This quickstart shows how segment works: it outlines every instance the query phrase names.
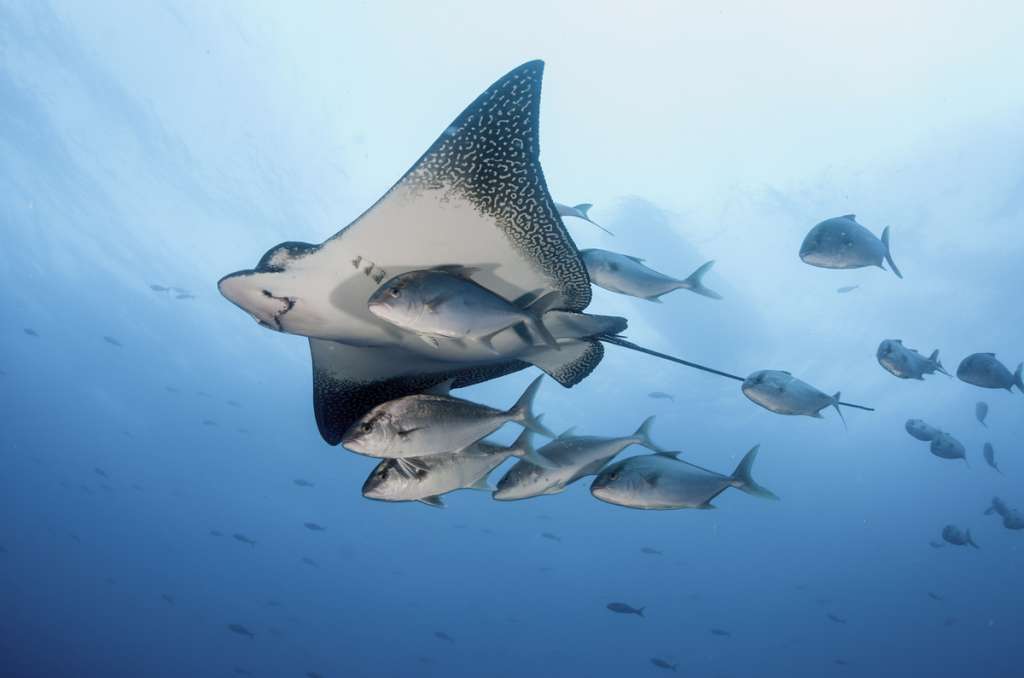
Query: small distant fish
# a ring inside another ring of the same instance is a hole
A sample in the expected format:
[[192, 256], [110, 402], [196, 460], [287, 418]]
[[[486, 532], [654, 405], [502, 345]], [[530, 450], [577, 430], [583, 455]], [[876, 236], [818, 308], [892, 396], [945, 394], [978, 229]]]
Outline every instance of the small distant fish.
[[164, 387], [166, 391], [172, 393], [178, 393], [180, 392], [178, 388], [168, 385]]
[[988, 515], [995, 513], [1001, 516], [1003, 520], [1003, 525], [1006, 529], [1017, 530], [1024, 529], [1024, 514], [1017, 510], [1011, 508], [1002, 500], [998, 497], [993, 497], [992, 504], [984, 513]]
[[417, 656], [417, 661], [423, 664], [431, 664], [434, 662], [431, 658], [423, 656]]
[[947, 617], [944, 621], [944, 626], [953, 626], [957, 621], [958, 620], [954, 617]]
[[659, 391], [655, 391], [648, 394], [648, 397], [654, 399], [666, 399], [674, 402], [674, 396], [668, 393], [663, 392]]
[[848, 665], [848, 661], [838, 658], [834, 660], [834, 663], [838, 665], [844, 666]]
[[897, 277], [903, 277], [892, 258], [890, 247], [890, 228], [885, 226], [880, 239], [857, 222], [854, 214], [848, 214], [824, 220], [813, 227], [804, 239], [799, 252], [800, 259], [809, 265], [831, 269], [849, 269], [876, 266], [885, 270], [883, 262], [887, 262]]
[[252, 540], [245, 535], [240, 533], [233, 534], [233, 538], [243, 543], [249, 544], [251, 546], [256, 546], [256, 541]]
[[114, 346], [118, 347], [122, 347], [122, 343], [117, 339], [113, 337], [106, 335], [102, 337], [104, 341]]
[[[761, 370], [753, 373], [745, 379], [741, 387], [743, 394], [755, 403], [775, 413], [785, 415], [802, 415], [821, 419], [820, 411], [832, 405], [842, 418], [841, 405], [853, 406], [840, 402], [840, 393], [830, 396], [807, 383], [794, 377], [790, 372], [776, 370]], [[859, 409], [871, 409], [855, 405]]]
[[721, 295], [705, 286], [702, 278], [714, 266], [714, 261], [708, 261], [696, 269], [691, 275], [684, 279], [675, 278], [659, 272], [645, 265], [643, 259], [602, 249], [583, 249], [580, 253], [592, 283], [609, 291], [651, 301], [657, 303], [661, 303], [661, 297], [675, 290], [684, 289], [712, 299], [722, 299]]
[[315, 568], [319, 568], [318, 563], [309, 557], [302, 557], [301, 562], [305, 564]]
[[543, 532], [541, 535], [543, 538], [558, 542], [561, 542], [561, 537], [552, 533], [548, 532]]
[[435, 631], [434, 636], [439, 639], [452, 643], [456, 641], [446, 633], [442, 631]]
[[942, 601], [943, 597], [933, 592], [929, 591], [927, 595], [934, 600], [938, 601]]
[[594, 206], [589, 203], [583, 203], [571, 206], [555, 202], [556, 210], [561, 217], [572, 217], [581, 219], [590, 223], [610, 235], [615, 235], [611, 231], [593, 221], [589, 216], [588, 212]]
[[300, 478], [294, 480], [293, 483], [298, 486], [303, 487], [314, 487], [314, 483]]
[[913, 437], [918, 440], [929, 442], [943, 433], [938, 429], [928, 424], [920, 419], [908, 419], [905, 424], [906, 431]]
[[723, 629], [716, 628], [712, 628], [711, 631], [712, 635], [727, 637], [731, 637], [731, 632]]
[[957, 377], [966, 383], [984, 388], [995, 389], [1005, 389], [1012, 392], [1014, 385], [1024, 394], [1024, 381], [1022, 381], [1022, 370], [1024, 370], [1024, 363], [1020, 364], [1013, 374], [997, 359], [994, 353], [975, 353], [965, 358], [960, 364], [957, 370]]
[[94, 469], [94, 473], [104, 478], [109, 478], [109, 475], [103, 469], [99, 467], [95, 467]]
[[266, 606], [276, 608], [281, 607], [284, 605], [282, 603], [276, 600], [269, 600], [266, 602]]
[[941, 433], [932, 440], [930, 444], [930, 450], [933, 455], [945, 459], [963, 459], [969, 465], [966, 456], [966, 449], [962, 443], [951, 435], [942, 431]]
[[672, 664], [665, 660], [660, 658], [650, 658], [650, 662], [655, 666], [663, 669], [670, 670], [674, 672], [678, 669], [676, 664]]
[[254, 639], [255, 635], [243, 625], [239, 624], [232, 623], [227, 625], [227, 628], [234, 633], [245, 636], [249, 637], [250, 639]]
[[995, 460], [995, 456], [994, 448], [990, 442], [985, 442], [983, 449], [983, 456], [987, 464], [996, 470], [1002, 473]]
[[325, 531], [326, 528], [314, 522], [305, 522], [304, 525], [306, 528], [312, 531]]
[[217, 537], [222, 537], [223, 535], [222, 531], [216, 530], [209, 530], [209, 535]]
[[848, 619], [843, 618], [831, 613], [827, 613], [827, 618], [836, 623], [841, 624], [846, 624]]
[[202, 390], [198, 390], [197, 392], [196, 390], [196, 395], [200, 396], [201, 397], [212, 397], [210, 394]]
[[170, 290], [170, 288], [160, 285], [156, 284], [152, 284], [148, 286], [152, 291], [159, 292], [166, 292]]
[[657, 549], [650, 547], [645, 546], [640, 549], [641, 553], [652, 555], [663, 555], [663, 552]]
[[960, 546], [965, 546], [969, 545], [977, 549], [981, 548], [974, 542], [969, 529], [965, 531], [953, 525], [946, 525], [942, 531], [941, 536], [947, 543]]
[[226, 401], [228, 405], [234, 407], [239, 408], [242, 406], [237, 401], [233, 400], [228, 400]]
[[979, 401], [976, 405], [975, 410], [976, 417], [979, 422], [980, 423], [987, 428], [987, 425], [985, 421], [989, 411], [989, 407], [987, 403], [983, 401]]
[[934, 540], [929, 540], [929, 544], [931, 547], [936, 549], [940, 548], [944, 548], [945, 544], [938, 542]]
[[81, 539], [78, 534], [74, 532], [70, 532], [69, 535], [75, 541], [80, 543]]
[[176, 604], [175, 603], [175, 600], [173, 596], [165, 593], [161, 595], [161, 598], [168, 603], [172, 605]]
[[185, 293], [180, 293], [175, 296], [176, 299], [181, 300], [187, 300], [196, 299], [196, 296], [187, 292], [183, 292]]
[[30, 328], [24, 328], [24, 333], [29, 336], [35, 337], [39, 337], [39, 335], [34, 329]]
[[839, 287], [836, 291], [840, 294], [845, 294], [853, 291], [859, 288], [859, 285], [854, 285], [852, 286], [847, 286]]
[[209, 419], [205, 419], [202, 421], [202, 425], [210, 427], [215, 427], [220, 425], [215, 421], [210, 419]]
[[939, 358], [939, 349], [934, 350], [927, 359], [916, 350], [904, 346], [900, 339], [886, 339], [881, 342], [876, 353], [876, 357], [879, 363], [887, 372], [901, 379], [910, 379], [923, 380], [924, 376], [938, 372], [947, 376], [951, 376], [944, 368]]
[[634, 614], [644, 618], [643, 610], [644, 612], [645, 607], [635, 608], [627, 604], [619, 602], [612, 602], [606, 605], [607, 609], [613, 612], [624, 614]]

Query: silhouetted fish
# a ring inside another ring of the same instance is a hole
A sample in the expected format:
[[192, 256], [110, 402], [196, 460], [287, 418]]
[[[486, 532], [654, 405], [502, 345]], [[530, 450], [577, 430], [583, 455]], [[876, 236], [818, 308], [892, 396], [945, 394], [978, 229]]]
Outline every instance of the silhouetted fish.
[[837, 293], [844, 294], [851, 292], [859, 288], [859, 285], [855, 285], [851, 286], [844, 286], [837, 289]]
[[652, 555], [663, 555], [662, 551], [654, 548], [645, 546], [640, 549], [641, 553]]
[[645, 607], [635, 608], [627, 604], [619, 602], [613, 602], [606, 605], [606, 608], [611, 611], [622, 614], [633, 614], [644, 617], [643, 610], [644, 612]]
[[301, 487], [313, 487], [314, 483], [300, 478], [293, 481], [294, 484]]
[[976, 402], [975, 412], [976, 418], [981, 424], [987, 428], [987, 424], [985, 422], [989, 409], [989, 407], [987, 403], [983, 401]]
[[24, 328], [24, 333], [29, 336], [35, 337], [39, 337], [39, 335], [34, 329], [30, 328]]
[[230, 406], [234, 407], [239, 408], [241, 407], [240, 403], [234, 400], [227, 400], [227, 404]]
[[167, 292], [170, 288], [160, 285], [156, 284], [152, 284], [148, 286], [152, 291], [159, 292]]
[[672, 664], [665, 660], [660, 658], [650, 658], [650, 662], [655, 666], [663, 669], [670, 670], [674, 672], [678, 669], [676, 664]]
[[434, 636], [439, 639], [452, 643], [456, 641], [446, 633], [442, 631], [435, 631]]
[[303, 557], [301, 560], [303, 563], [312, 567], [319, 568], [319, 564], [311, 558], [307, 557]]
[[102, 337], [104, 341], [114, 346], [118, 347], [122, 347], [121, 342], [117, 339], [113, 337], [106, 335]]
[[997, 389], [1005, 389], [1012, 392], [1014, 385], [1024, 394], [1024, 380], [1022, 380], [1022, 371], [1024, 371], [1024, 363], [1019, 364], [1012, 374], [1007, 367], [997, 359], [994, 353], [977, 353], [969, 356], [962, 361], [957, 370], [957, 377], [967, 383], [984, 388]]
[[216, 530], [209, 530], [209, 535], [217, 537], [222, 537], [223, 535], [222, 531]]
[[727, 637], [731, 637], [731, 632], [723, 629], [716, 628], [712, 628], [711, 631], [712, 635]]
[[930, 540], [929, 545], [933, 548], [942, 548], [946, 545], [944, 543], [938, 542], [934, 540]]
[[941, 601], [943, 600], [942, 596], [939, 595], [933, 592], [928, 591], [928, 595], [929, 597], [937, 601]]
[[95, 467], [94, 469], [94, 473], [104, 478], [109, 478], [108, 474], [103, 469], [99, 467]]
[[663, 392], [659, 391], [649, 392], [648, 397], [654, 399], [664, 399], [674, 401], [674, 396], [668, 393]]
[[326, 528], [316, 523], [312, 522], [305, 522], [304, 525], [306, 528], [312, 531], [324, 531]]
[[210, 427], [215, 427], [220, 425], [215, 421], [210, 419], [209, 419], [205, 419], [202, 421], [202, 425]]
[[187, 292], [183, 292], [185, 293], [180, 293], [175, 296], [176, 299], [181, 300], [187, 300], [196, 299], [196, 296]]
[[249, 630], [244, 626], [240, 624], [233, 623], [227, 625], [227, 628], [234, 633], [248, 637], [253, 640], [256, 636]]
[[168, 385], [164, 387], [166, 391], [172, 393], [178, 393], [180, 392], [178, 388]]
[[243, 543], [249, 544], [251, 546], [255, 546], [256, 542], [252, 540], [245, 535], [240, 533], [233, 534], [233, 538]]
[[175, 600], [173, 596], [169, 594], [163, 593], [165, 594], [161, 594], [161, 598], [168, 603], [172, 605], [176, 604], [175, 603]]
[[558, 542], [561, 542], [561, 538], [559, 536], [549, 532], [545, 532], [540, 535], [546, 539]]
[[841, 624], [846, 624], [848, 619], [843, 618], [831, 613], [827, 613], [827, 618], [836, 623]]

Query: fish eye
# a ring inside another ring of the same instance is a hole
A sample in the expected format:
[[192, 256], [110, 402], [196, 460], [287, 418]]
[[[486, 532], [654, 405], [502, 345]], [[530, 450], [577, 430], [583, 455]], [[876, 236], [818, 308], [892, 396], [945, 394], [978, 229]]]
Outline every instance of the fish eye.
[[613, 481], [617, 480], [619, 476], [619, 471], [614, 471], [609, 474], [609, 479]]
[[361, 431], [365, 432], [369, 432], [371, 431], [373, 427], [371, 423], [367, 421], [368, 422], [363, 422], [360, 427]]
[[397, 287], [393, 287], [389, 289], [389, 293], [392, 298], [399, 298], [401, 294], [401, 290]]

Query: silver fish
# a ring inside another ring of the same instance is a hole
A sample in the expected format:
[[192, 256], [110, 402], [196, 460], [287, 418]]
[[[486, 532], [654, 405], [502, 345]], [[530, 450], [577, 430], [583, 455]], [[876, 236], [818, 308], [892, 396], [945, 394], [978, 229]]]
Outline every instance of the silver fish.
[[663, 392], [659, 391], [655, 391], [648, 394], [648, 397], [655, 399], [664, 399], [674, 401], [674, 396], [668, 393]]
[[583, 203], [571, 206], [560, 203], [556, 201], [554, 205], [560, 217], [572, 217], [581, 219], [590, 223], [610, 235], [615, 235], [611, 231], [593, 221], [589, 216], [588, 212], [594, 206], [589, 203]]
[[710, 502], [727, 488], [734, 487], [752, 495], [770, 499], [779, 499], [775, 494], [755, 482], [750, 472], [760, 446], [755, 446], [743, 458], [731, 476], [723, 475], [677, 459], [677, 453], [662, 453], [632, 457], [612, 464], [603, 470], [592, 483], [591, 492], [596, 498], [609, 503], [630, 508], [652, 510], [663, 510], [689, 508], [713, 508]]
[[985, 442], [983, 449], [983, 456], [987, 464], [996, 470], [1002, 473], [995, 460], [995, 454], [993, 445], [989, 442]]
[[601, 249], [587, 249], [580, 252], [592, 283], [610, 291], [661, 303], [660, 297], [675, 290], [684, 289], [714, 299], [722, 299], [721, 295], [703, 285], [702, 278], [714, 266], [714, 261], [706, 262], [685, 279], [678, 279], [663, 274], [645, 266], [642, 259]]
[[963, 459], [969, 465], [966, 458], [966, 450], [963, 444], [951, 435], [941, 431], [930, 443], [930, 450], [933, 455], [945, 459]]
[[488, 475], [509, 457], [535, 457], [530, 431], [525, 430], [509, 448], [480, 440], [461, 451], [406, 460], [398, 459], [386, 459], [380, 462], [363, 485], [363, 496], [372, 499], [386, 501], [418, 501], [434, 507], [444, 507], [441, 495], [460, 489], [493, 490], [487, 482]]
[[986, 515], [997, 514], [1003, 519], [1003, 525], [1006, 529], [1017, 530], [1024, 529], [1024, 515], [1015, 509], [1010, 508], [1005, 502], [998, 497], [993, 497], [992, 504], [984, 513]]
[[637, 444], [659, 452], [663, 450], [651, 441], [649, 431], [655, 417], [647, 418], [633, 435], [615, 438], [592, 436], [576, 436], [571, 434], [571, 429], [539, 449], [538, 453], [551, 462], [552, 468], [544, 468], [525, 460], [518, 461], [498, 482], [496, 491], [492, 495], [495, 500], [504, 501], [517, 500], [561, 492], [568, 486], [580, 478], [598, 473], [600, 469], [626, 447]]
[[1019, 364], [1015, 372], [1011, 373], [1008, 368], [997, 359], [994, 353], [975, 353], [965, 358], [960, 364], [957, 370], [957, 377], [965, 382], [976, 386], [993, 389], [1005, 389], [1012, 392], [1014, 385], [1024, 394], [1024, 381], [1022, 381], [1022, 371], [1024, 371], [1024, 363]]
[[368, 308], [373, 315], [398, 327], [414, 333], [431, 345], [437, 347], [439, 338], [477, 342], [494, 351], [492, 340], [496, 334], [523, 324], [550, 347], [558, 347], [557, 341], [543, 323], [541, 317], [550, 305], [560, 303], [560, 295], [553, 291], [520, 307], [470, 279], [477, 269], [454, 266], [444, 266], [426, 270], [410, 271], [389, 279], [369, 297]]
[[504, 411], [439, 393], [430, 393], [408, 396], [384, 403], [374, 408], [345, 433], [341, 442], [348, 450], [371, 457], [392, 458], [420, 457], [455, 452], [467, 447], [489, 435], [508, 422], [515, 422], [527, 429], [548, 437], [555, 436], [540, 423], [540, 418], [532, 412], [533, 402], [542, 380], [542, 375], [531, 383], [517, 402], [509, 409]]
[[820, 410], [830, 406], [834, 407], [842, 419], [841, 405], [872, 411], [871, 408], [842, 402], [840, 393], [830, 396], [801, 380], [794, 377], [788, 371], [762, 370], [753, 373], [744, 380], [740, 390], [753, 402], [777, 414], [790, 415], [800, 415], [821, 418]]
[[849, 214], [823, 221], [814, 226], [805, 238], [801, 246], [799, 256], [804, 262], [814, 266], [832, 269], [849, 269], [876, 266], [885, 269], [883, 261], [887, 262], [897, 276], [903, 277], [893, 261], [889, 244], [890, 230], [888, 226], [884, 228], [880, 239], [856, 221], [855, 215]]
[[961, 546], [970, 545], [977, 549], [981, 548], [974, 542], [969, 530], [962, 530], [956, 526], [952, 525], [948, 525], [943, 528], [941, 535], [944, 541], [950, 544]]
[[918, 440], [930, 442], [942, 433], [940, 430], [928, 424], [920, 419], [908, 419], [905, 425], [906, 431], [913, 437]]
[[844, 286], [837, 289], [837, 293], [841, 294], [845, 294], [853, 291], [859, 288], [859, 285], [854, 285], [852, 286]]
[[976, 417], [979, 422], [980, 423], [987, 428], [987, 425], [985, 421], [989, 411], [989, 407], [987, 403], [980, 400], [976, 405], [975, 411]]
[[899, 339], [886, 339], [881, 342], [876, 353], [876, 357], [881, 366], [890, 373], [899, 378], [923, 380], [923, 375], [939, 372], [947, 376], [951, 376], [944, 368], [939, 360], [939, 352], [937, 348], [927, 359], [914, 349], [906, 348]]

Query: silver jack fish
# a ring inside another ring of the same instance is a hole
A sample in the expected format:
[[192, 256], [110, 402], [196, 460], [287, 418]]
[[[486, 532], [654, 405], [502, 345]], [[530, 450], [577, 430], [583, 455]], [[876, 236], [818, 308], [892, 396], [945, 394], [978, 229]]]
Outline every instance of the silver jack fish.
[[976, 418], [981, 424], [987, 428], [987, 424], [985, 422], [989, 409], [987, 402], [979, 401], [976, 405], [975, 412]]
[[938, 436], [942, 434], [940, 430], [928, 424], [920, 419], [908, 419], [905, 425], [906, 431], [914, 438], [921, 441], [930, 442]]
[[530, 431], [524, 430], [516, 441], [509, 448], [484, 441], [479, 441], [458, 452], [434, 455], [413, 459], [386, 459], [380, 462], [364, 483], [362, 491], [364, 496], [371, 499], [386, 501], [418, 501], [434, 507], [444, 507], [441, 495], [460, 489], [493, 490], [487, 482], [487, 476], [498, 466], [511, 456], [535, 458]]
[[740, 390], [753, 402], [777, 414], [790, 415], [802, 415], [822, 419], [820, 411], [832, 405], [843, 419], [840, 405], [873, 411], [872, 408], [841, 402], [841, 393], [830, 396], [801, 380], [794, 377], [788, 371], [762, 370], [753, 373], [744, 380]]
[[598, 473], [600, 469], [626, 447], [637, 444], [656, 451], [663, 450], [650, 440], [649, 431], [654, 420], [653, 416], [646, 419], [632, 436], [613, 438], [593, 436], [574, 436], [571, 429], [539, 449], [537, 453], [550, 462], [551, 468], [543, 468], [526, 460], [518, 461], [499, 481], [492, 498], [501, 501], [525, 499], [542, 495], [558, 493], [580, 478]]
[[951, 435], [941, 431], [936, 437], [931, 440], [930, 447], [931, 454], [944, 459], [963, 459], [969, 465], [966, 458], [966, 450], [963, 444]]
[[714, 266], [714, 261], [707, 262], [701, 266], [688, 277], [682, 280], [665, 275], [646, 266], [642, 259], [601, 249], [587, 249], [580, 252], [592, 283], [607, 290], [660, 303], [660, 297], [675, 290], [686, 289], [698, 294], [715, 299], [722, 299], [721, 295], [703, 285], [702, 278]]
[[833, 269], [849, 269], [876, 266], [884, 269], [883, 261], [886, 261], [898, 277], [903, 277], [893, 261], [889, 244], [890, 230], [888, 226], [884, 228], [880, 239], [856, 221], [855, 215], [850, 214], [824, 220], [812, 228], [802, 243], [799, 256], [805, 263], [819, 267]]
[[957, 377], [967, 383], [984, 388], [997, 389], [1005, 389], [1012, 392], [1014, 385], [1024, 394], [1024, 381], [1022, 381], [1022, 370], [1024, 370], [1024, 363], [1019, 364], [1015, 372], [1011, 373], [1007, 367], [997, 360], [994, 353], [975, 353], [965, 358], [957, 368]]
[[554, 437], [532, 412], [533, 401], [544, 377], [540, 376], [532, 382], [517, 402], [509, 410], [503, 411], [440, 393], [427, 393], [403, 397], [377, 406], [349, 429], [342, 438], [342, 445], [351, 451], [373, 457], [392, 458], [420, 457], [459, 451], [486, 437], [508, 422], [514, 422], [541, 435]]
[[492, 339], [499, 333], [509, 328], [521, 325], [527, 326], [547, 345], [557, 348], [557, 342], [540, 318], [551, 304], [559, 303], [561, 298], [556, 292], [551, 292], [522, 306], [510, 302], [470, 279], [477, 269], [455, 266], [443, 266], [431, 269], [406, 272], [387, 281], [369, 297], [368, 308], [372, 314], [400, 328], [414, 333], [431, 345], [438, 347], [438, 337], [480, 343], [493, 351]]
[[886, 339], [880, 343], [876, 355], [879, 364], [887, 371], [898, 378], [923, 380], [924, 375], [938, 372], [951, 377], [939, 360], [939, 349], [935, 349], [927, 359], [916, 350], [905, 347], [900, 339]]
[[634, 509], [657, 510], [692, 508], [714, 508], [710, 502], [727, 488], [734, 487], [754, 496], [778, 500], [777, 496], [754, 481], [750, 472], [760, 446], [755, 446], [743, 458], [730, 477], [677, 459], [677, 453], [662, 453], [632, 457], [615, 463], [604, 469], [591, 484], [591, 492], [596, 498], [609, 503]]
[[954, 545], [963, 546], [970, 545], [977, 549], [981, 548], [974, 542], [969, 529], [967, 530], [962, 530], [956, 526], [952, 525], [948, 525], [943, 528], [941, 535], [946, 542]]
[[994, 469], [1002, 473], [995, 460], [995, 453], [993, 445], [989, 442], [985, 442], [983, 449], [983, 456], [987, 464]]
[[1003, 521], [1003, 525], [1006, 529], [1017, 530], [1024, 529], [1024, 516], [1018, 511], [1009, 507], [1005, 502], [998, 497], [993, 497], [992, 504], [984, 513], [986, 516], [995, 513], [1002, 517]]

